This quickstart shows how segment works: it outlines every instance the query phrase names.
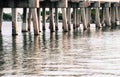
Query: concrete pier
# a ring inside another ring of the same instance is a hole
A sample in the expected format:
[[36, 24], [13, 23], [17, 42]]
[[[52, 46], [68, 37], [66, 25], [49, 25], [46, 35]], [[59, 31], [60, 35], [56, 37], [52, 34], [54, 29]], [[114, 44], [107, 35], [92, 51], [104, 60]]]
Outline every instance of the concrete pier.
[[39, 30], [38, 23], [37, 10], [36, 8], [31, 8], [33, 20], [34, 33], [35, 35], [39, 35]]
[[68, 32], [68, 27], [66, 14], [66, 8], [62, 8], [62, 18], [63, 26], [63, 30], [64, 32]]
[[58, 13], [58, 8], [56, 6], [55, 11], [55, 30], [56, 30], [60, 29], [58, 27], [59, 20]]
[[12, 35], [18, 35], [18, 30], [17, 17], [17, 9], [16, 8], [12, 8]]
[[88, 27], [87, 22], [87, 21], [85, 13], [85, 8], [83, 6], [81, 9], [81, 13], [83, 25], [83, 29], [86, 30], [87, 30], [87, 25]]
[[[46, 17], [47, 19], [46, 12], [46, 8], [47, 8], [51, 9], [49, 11], [50, 14], [48, 18], [50, 18], [50, 32], [55, 32], [53, 31], [58, 30], [59, 17], [58, 12], [59, 8], [63, 10], [61, 10], [62, 14], [62, 21], [63, 27], [62, 25], [64, 33], [65, 32], [69, 32], [67, 31], [71, 30], [71, 26], [74, 29], [78, 28], [81, 25], [79, 24], [83, 24], [83, 29], [86, 30], [90, 27], [91, 21], [94, 22], [97, 28], [101, 28], [102, 26], [106, 26], [110, 27], [113, 25], [118, 26], [116, 25], [120, 25], [120, 14], [119, 16], [120, 10], [120, 5], [119, 1], [101, 1], [103, 0], [96, 1], [98, 0], [90, 1], [72, 0], [21, 0], [14, 0], [8, 1], [10, 0], [3, 1], [5, 0], [0, 0], [0, 33], [2, 29], [2, 26], [3, 8], [7, 7], [12, 8], [12, 34], [16, 35], [17, 33], [18, 35], [17, 22], [17, 8], [23, 8], [23, 15], [22, 32], [26, 32], [31, 30], [31, 22], [33, 21], [34, 34], [37, 35], [38, 35], [41, 30], [40, 28], [42, 25], [42, 30], [45, 31], [47, 26], [46, 25]], [[95, 15], [94, 13], [95, 19], [92, 19], [94, 17], [91, 17], [91, 9], [95, 9]], [[70, 25], [73, 20], [73, 26]], [[27, 7], [29, 10], [29, 12], [27, 12]], [[71, 10], [73, 7], [73, 13]], [[42, 12], [41, 10], [42, 7]], [[41, 17], [42, 15], [42, 19]]]
[[42, 8], [43, 10], [42, 20], [43, 19], [42, 21], [43, 25], [42, 26], [42, 30], [45, 31], [46, 29], [45, 24], [46, 26], [46, 21], [45, 16], [46, 18], [46, 12], [44, 7]]
[[29, 7], [28, 19], [28, 31], [32, 30], [31, 29], [31, 25], [32, 17], [32, 12], [30, 8]]
[[115, 15], [116, 25], [120, 25], [119, 21], [120, 23], [119, 15], [120, 13], [118, 12], [118, 8], [120, 8], [120, 7], [116, 7], [115, 5]]
[[96, 2], [95, 5], [95, 11], [96, 9], [95, 18], [95, 23], [97, 28], [101, 28], [102, 27], [100, 21], [100, 2]]
[[115, 12], [115, 7], [111, 7], [111, 23], [114, 27], [116, 25]]
[[54, 18], [54, 12], [53, 14], [54, 9], [52, 8], [50, 8], [50, 31], [53, 32], [55, 31], [55, 27]]
[[71, 8], [67, 8], [67, 19], [68, 23], [67, 21], [68, 25], [68, 30], [71, 30]]
[[110, 3], [105, 3], [105, 22], [106, 26], [110, 27], [111, 26], [111, 22], [110, 13]]
[[2, 29], [2, 25], [3, 13], [3, 8], [0, 8], [0, 33]]
[[91, 8], [87, 7], [86, 9], [85, 7], [86, 15], [87, 25], [88, 29], [90, 27], [90, 23], [91, 13]]
[[38, 20], [38, 24], [39, 32], [41, 32], [40, 25], [41, 27], [41, 9], [39, 8], [37, 8], [37, 12]]
[[80, 14], [78, 7], [76, 10], [76, 27], [77, 29], [80, 25], [80, 16], [79, 12]]
[[73, 8], [73, 29], [76, 29], [76, 26], [77, 22], [76, 24], [77, 20], [76, 17], [77, 19], [76, 15], [77, 17], [77, 8]]
[[23, 8], [23, 17], [22, 28], [22, 32], [27, 32], [28, 31], [28, 27], [27, 18], [28, 14], [27, 16], [27, 8]]

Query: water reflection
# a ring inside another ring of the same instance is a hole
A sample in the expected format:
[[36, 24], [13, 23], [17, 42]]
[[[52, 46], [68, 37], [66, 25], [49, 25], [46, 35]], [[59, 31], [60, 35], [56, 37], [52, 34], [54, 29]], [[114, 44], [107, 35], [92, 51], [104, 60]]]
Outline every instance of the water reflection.
[[[0, 35], [0, 66], [3, 66], [5, 62], [3, 58], [4, 56], [3, 50], [4, 52], [3, 43], [3, 38], [1, 34]], [[4, 68], [2, 67], [0, 67], [0, 71], [4, 70]], [[0, 76], [4, 75], [5, 74], [0, 74]]]
[[59, 32], [50, 33], [48, 32], [42, 32], [40, 36], [35, 36], [31, 33], [24, 33], [21, 35], [16, 36], [0, 35], [0, 76], [3, 77], [54, 77], [119, 77], [120, 75], [120, 59], [119, 54], [120, 46], [119, 41], [120, 43], [120, 32], [119, 27], [115, 27], [117, 28], [106, 28], [100, 29], [92, 28], [88, 30], [84, 31], [82, 31], [79, 29], [77, 29], [73, 31], [65, 33]]
[[0, 35], [0, 51], [3, 51], [3, 38], [1, 32]]

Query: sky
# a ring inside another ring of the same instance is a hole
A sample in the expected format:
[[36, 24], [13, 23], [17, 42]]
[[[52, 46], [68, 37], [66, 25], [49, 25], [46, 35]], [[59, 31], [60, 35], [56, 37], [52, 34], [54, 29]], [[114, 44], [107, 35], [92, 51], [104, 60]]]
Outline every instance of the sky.
[[[9, 8], [4, 8], [4, 12], [7, 13], [11, 13], [11, 9]], [[22, 14], [23, 13], [23, 9], [22, 8], [18, 8], [17, 11]]]

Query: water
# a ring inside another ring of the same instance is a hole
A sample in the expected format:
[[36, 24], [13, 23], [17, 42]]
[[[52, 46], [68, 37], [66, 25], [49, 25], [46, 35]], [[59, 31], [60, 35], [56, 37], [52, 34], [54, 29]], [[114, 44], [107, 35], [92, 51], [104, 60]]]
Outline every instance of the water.
[[[33, 31], [30, 33], [21, 33], [21, 30], [19, 30], [19, 35], [17, 36], [11, 36], [11, 22], [4, 22], [3, 25], [3, 31], [1, 35], [0, 36], [0, 77], [120, 77], [120, 29], [118, 28], [112, 29], [96, 30], [92, 24], [93, 27], [89, 30], [84, 32], [83, 31], [79, 29], [75, 31], [72, 31], [67, 33], [63, 33], [60, 28], [58, 32], [50, 34], [48, 29], [46, 32], [42, 32], [40, 36], [34, 36]], [[19, 27], [21, 28], [21, 23], [19, 23]]]

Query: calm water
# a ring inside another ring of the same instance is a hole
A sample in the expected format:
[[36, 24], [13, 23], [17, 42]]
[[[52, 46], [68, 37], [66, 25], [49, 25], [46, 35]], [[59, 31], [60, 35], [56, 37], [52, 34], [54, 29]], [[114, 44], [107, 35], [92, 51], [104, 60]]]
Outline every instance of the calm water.
[[[4, 22], [3, 25], [3, 30], [4, 30], [0, 36], [0, 77], [120, 77], [120, 29], [118, 28], [112, 29], [96, 30], [92, 24], [93, 27], [89, 30], [84, 32], [83, 31], [79, 29], [75, 31], [72, 31], [67, 33], [63, 33], [60, 28], [58, 32], [50, 34], [48, 29], [46, 32], [42, 32], [40, 36], [34, 36], [33, 31], [30, 33], [21, 33], [21, 30], [19, 30], [19, 35], [17, 36], [12, 37], [11, 34], [11, 22]], [[19, 24], [19, 28], [21, 26], [20, 22]], [[61, 26], [61, 25], [62, 24], [58, 25]]]

